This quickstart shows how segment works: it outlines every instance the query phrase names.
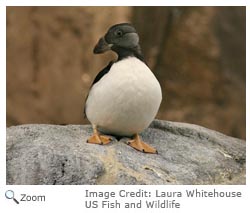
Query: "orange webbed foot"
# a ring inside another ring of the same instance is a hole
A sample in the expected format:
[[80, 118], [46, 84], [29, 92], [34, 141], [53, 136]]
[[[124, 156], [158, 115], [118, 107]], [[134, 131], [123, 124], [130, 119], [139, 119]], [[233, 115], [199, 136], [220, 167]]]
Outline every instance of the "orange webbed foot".
[[110, 143], [112, 140], [112, 138], [104, 135], [100, 135], [98, 132], [96, 127], [94, 125], [93, 128], [93, 134], [89, 139], [88, 137], [87, 143], [96, 144], [104, 145]]
[[134, 138], [134, 139], [128, 141], [128, 145], [139, 151], [146, 153], [158, 154], [157, 150], [154, 148], [143, 142], [140, 138], [138, 134], [136, 134]]

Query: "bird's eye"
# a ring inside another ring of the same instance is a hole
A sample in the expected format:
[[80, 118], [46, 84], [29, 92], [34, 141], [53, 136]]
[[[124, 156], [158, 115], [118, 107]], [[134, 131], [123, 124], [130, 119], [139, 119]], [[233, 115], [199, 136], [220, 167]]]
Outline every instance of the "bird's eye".
[[123, 33], [121, 30], [117, 30], [116, 32], [115, 30], [115, 35], [119, 37], [120, 37], [124, 34]]

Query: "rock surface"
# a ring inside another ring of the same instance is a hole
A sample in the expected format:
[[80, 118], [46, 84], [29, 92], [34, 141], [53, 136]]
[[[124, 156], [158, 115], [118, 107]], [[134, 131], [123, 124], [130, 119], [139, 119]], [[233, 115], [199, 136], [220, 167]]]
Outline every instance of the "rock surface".
[[126, 145], [127, 138], [122, 138], [119, 142], [114, 138], [112, 142], [108, 145], [99, 145], [87, 144], [86, 139], [91, 135], [92, 130], [90, 125], [69, 125], [65, 126], [53, 125], [39, 125], [37, 124], [14, 126], [7, 128], [7, 184], [125, 184], [238, 184], [245, 184], [245, 158], [246, 145], [245, 141], [227, 136], [217, 132], [196, 125], [181, 123], [155, 120], [148, 129], [141, 134], [143, 139], [158, 150], [159, 155], [141, 153]]

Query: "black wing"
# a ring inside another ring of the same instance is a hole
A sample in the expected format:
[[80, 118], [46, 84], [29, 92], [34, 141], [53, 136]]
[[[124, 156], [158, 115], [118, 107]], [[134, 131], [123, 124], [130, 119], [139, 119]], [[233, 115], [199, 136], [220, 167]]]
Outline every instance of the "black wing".
[[[107, 66], [98, 73], [93, 82], [89, 90], [90, 91], [94, 84], [98, 82], [103, 76], [109, 72], [111, 67], [114, 63], [112, 60]], [[85, 99], [84, 108], [84, 118], [86, 118], [86, 102], [88, 98], [89, 94], [89, 91]]]

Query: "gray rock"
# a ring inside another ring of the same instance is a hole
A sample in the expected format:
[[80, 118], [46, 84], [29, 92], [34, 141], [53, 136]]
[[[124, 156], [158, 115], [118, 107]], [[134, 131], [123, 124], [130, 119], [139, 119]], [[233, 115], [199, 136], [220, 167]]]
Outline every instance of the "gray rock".
[[207, 129], [196, 125], [181, 123], [155, 120], [148, 129], [144, 131], [141, 135], [144, 141], [158, 149], [159, 155], [141, 153], [126, 145], [127, 138], [122, 138], [119, 142], [114, 138], [110, 144], [106, 145], [95, 145], [86, 143], [87, 138], [91, 135], [92, 130], [90, 125], [69, 125], [65, 126], [51, 125], [37, 125], [37, 124], [14, 126], [7, 128], [7, 184], [155, 184], [245, 184], [245, 173], [246, 145], [245, 141], [227, 136], [212, 130]]

